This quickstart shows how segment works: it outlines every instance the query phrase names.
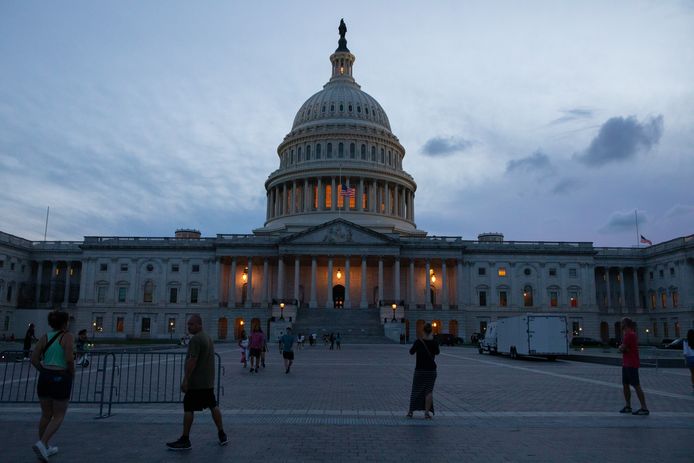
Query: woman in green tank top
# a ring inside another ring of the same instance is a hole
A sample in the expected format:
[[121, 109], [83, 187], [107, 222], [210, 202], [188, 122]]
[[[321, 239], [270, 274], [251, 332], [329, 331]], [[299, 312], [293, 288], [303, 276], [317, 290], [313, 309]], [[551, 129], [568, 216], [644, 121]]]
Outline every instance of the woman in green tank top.
[[32, 447], [37, 457], [42, 461], [47, 462], [48, 457], [57, 453], [59, 448], [49, 445], [49, 440], [59, 429], [64, 419], [70, 398], [75, 368], [73, 350], [74, 338], [68, 330], [69, 315], [65, 312], [53, 311], [48, 314], [48, 323], [52, 330], [40, 338], [32, 355], [32, 364], [39, 372], [39, 377], [37, 383], [37, 394], [40, 400], [41, 408], [41, 417], [39, 423], [39, 433], [40, 439]]

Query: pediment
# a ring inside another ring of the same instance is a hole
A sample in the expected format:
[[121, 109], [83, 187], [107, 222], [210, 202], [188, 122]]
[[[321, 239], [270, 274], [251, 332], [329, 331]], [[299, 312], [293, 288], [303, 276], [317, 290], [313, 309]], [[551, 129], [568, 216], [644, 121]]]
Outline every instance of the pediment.
[[288, 237], [282, 240], [284, 244], [333, 245], [333, 244], [358, 245], [392, 245], [398, 242], [396, 239], [390, 237], [353, 223], [342, 219], [337, 219], [314, 227]]

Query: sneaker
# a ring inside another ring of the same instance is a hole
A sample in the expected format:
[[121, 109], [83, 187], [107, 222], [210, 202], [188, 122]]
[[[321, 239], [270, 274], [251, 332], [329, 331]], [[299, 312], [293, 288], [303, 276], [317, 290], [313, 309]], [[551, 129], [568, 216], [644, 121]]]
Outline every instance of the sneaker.
[[228, 438], [225, 432], [223, 431], [219, 431], [218, 434], [219, 444], [220, 446], [224, 446], [228, 444]]
[[290, 370], [289, 371], [289, 367], [287, 367], [285, 373], [288, 374]]
[[636, 415], [645, 416], [650, 414], [649, 410], [641, 408], [640, 409], [632, 413], [632, 415]]
[[57, 454], [59, 450], [57, 446], [49, 446], [47, 449], [47, 454], [49, 457]]
[[41, 440], [38, 440], [32, 447], [33, 450], [39, 460], [43, 462], [47, 462], [49, 457], [48, 452], [45, 446]]
[[188, 437], [181, 436], [177, 441], [167, 443], [166, 445], [169, 450], [179, 451], [184, 450], [190, 450], [192, 447], [191, 443]]
[[623, 413], [624, 414], [628, 413], [632, 413], [632, 408], [629, 406], [625, 406], [624, 408], [619, 411], [619, 413]]

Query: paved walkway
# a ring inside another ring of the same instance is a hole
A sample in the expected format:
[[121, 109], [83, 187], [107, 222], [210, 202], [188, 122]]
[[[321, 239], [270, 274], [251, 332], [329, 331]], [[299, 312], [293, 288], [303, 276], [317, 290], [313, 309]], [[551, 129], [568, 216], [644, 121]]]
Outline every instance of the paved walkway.
[[[278, 352], [270, 353], [265, 371], [253, 375], [239, 365], [237, 350], [228, 344], [218, 348], [226, 371], [222, 382], [225, 392], [221, 400], [230, 446], [219, 448], [209, 414], [197, 414], [192, 434], [193, 450], [184, 454], [165, 451], [164, 443], [180, 435], [181, 407], [177, 405], [114, 406], [114, 416], [97, 420], [95, 408], [73, 406], [55, 440], [61, 451], [52, 461], [71, 461], [98, 456], [99, 463], [131, 461], [239, 461], [262, 457], [263, 461], [311, 462], [316, 461], [459, 461], [471, 458], [488, 461], [644, 461], [691, 462], [694, 454], [694, 399], [688, 373], [685, 369], [642, 369], [642, 382], [652, 414], [648, 417], [624, 416], [616, 412], [622, 405], [619, 367], [563, 361], [519, 360], [481, 355], [469, 348], [445, 348], [438, 359], [439, 373], [435, 390], [436, 419], [429, 421], [405, 418], [414, 361], [402, 345], [344, 345], [342, 351], [328, 351], [323, 345], [298, 351], [292, 373], [285, 375]], [[4, 443], [0, 461], [34, 461], [30, 448], [35, 439], [38, 405], [0, 405], [0, 435]]]

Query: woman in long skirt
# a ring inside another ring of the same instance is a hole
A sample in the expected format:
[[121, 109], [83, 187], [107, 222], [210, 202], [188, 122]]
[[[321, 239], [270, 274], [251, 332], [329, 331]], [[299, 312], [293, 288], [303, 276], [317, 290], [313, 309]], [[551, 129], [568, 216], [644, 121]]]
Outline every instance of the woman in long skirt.
[[409, 409], [407, 416], [409, 418], [413, 417], [413, 412], [419, 410], [424, 410], [426, 419], [431, 419], [434, 412], [433, 399], [433, 390], [437, 375], [436, 369], [435, 356], [440, 353], [438, 342], [433, 337], [431, 324], [428, 323], [423, 326], [423, 337], [416, 340], [413, 344], [410, 350], [410, 355], [416, 355], [416, 364], [413, 379]]

